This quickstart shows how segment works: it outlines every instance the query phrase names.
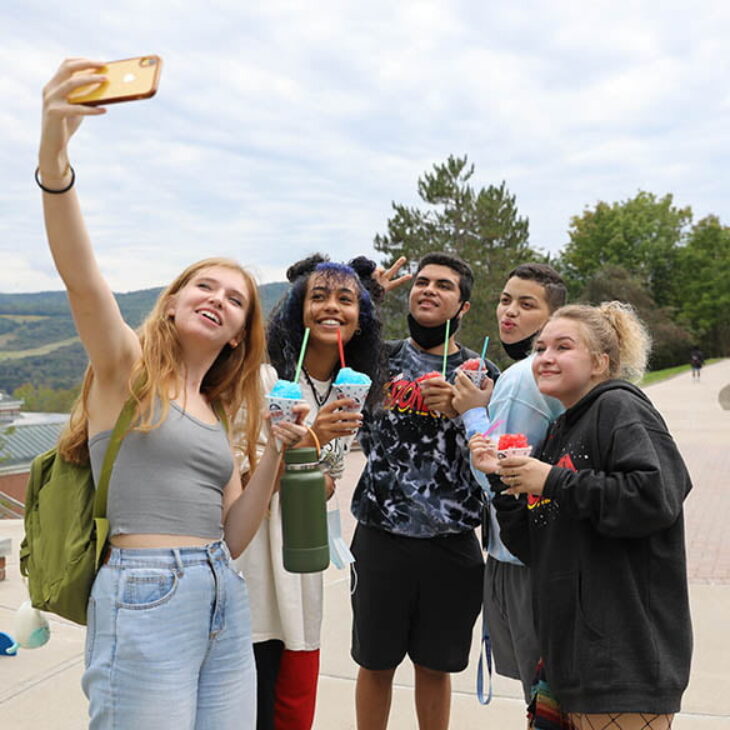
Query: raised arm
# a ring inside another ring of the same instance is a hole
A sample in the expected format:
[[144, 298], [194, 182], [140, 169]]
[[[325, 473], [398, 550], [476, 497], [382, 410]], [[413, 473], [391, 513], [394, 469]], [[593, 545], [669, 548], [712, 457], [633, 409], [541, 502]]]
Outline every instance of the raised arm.
[[270, 431], [265, 441], [265, 445], [253, 472], [248, 472], [249, 476], [245, 489], [241, 493], [241, 478], [237, 468], [224, 492], [224, 530], [226, 542], [234, 558], [241, 554], [255, 534], [264, 516], [281, 473], [282, 455], [276, 448], [275, 443], [277, 439], [288, 447], [298, 444], [306, 433], [306, 427], [302, 425], [309, 411], [309, 407], [305, 403], [294, 407], [294, 412], [297, 417], [297, 423], [283, 422], [270, 426]]
[[105, 80], [97, 71], [104, 65], [84, 59], [68, 59], [62, 63], [55, 75], [44, 88], [42, 126], [37, 177], [45, 190], [42, 194], [45, 225], [50, 249], [57, 269], [65, 285], [76, 327], [93, 366], [97, 385], [122, 391], [126, 385], [130, 369], [140, 350], [137, 336], [124, 321], [111, 291], [99, 269], [84, 222], [73, 182], [74, 174], [69, 161], [68, 148], [69, 140], [79, 127], [84, 117], [104, 114], [106, 109], [69, 104], [67, 95], [78, 87]]

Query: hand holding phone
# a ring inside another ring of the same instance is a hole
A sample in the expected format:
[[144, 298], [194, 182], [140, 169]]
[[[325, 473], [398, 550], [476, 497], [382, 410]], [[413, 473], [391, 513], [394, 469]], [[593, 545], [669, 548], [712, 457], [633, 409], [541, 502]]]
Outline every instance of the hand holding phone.
[[67, 98], [69, 103], [91, 106], [97, 106], [134, 100], [150, 98], [156, 93], [162, 64], [161, 57], [154, 55], [150, 55], [110, 62], [96, 72], [105, 76], [107, 80], [99, 84], [85, 85], [73, 91]]

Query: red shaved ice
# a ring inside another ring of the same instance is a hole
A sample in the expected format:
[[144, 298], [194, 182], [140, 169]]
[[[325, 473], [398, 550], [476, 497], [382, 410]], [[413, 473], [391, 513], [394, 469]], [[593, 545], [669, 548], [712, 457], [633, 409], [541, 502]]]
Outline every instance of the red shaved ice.
[[526, 435], [521, 433], [517, 433], [515, 434], [503, 434], [499, 437], [498, 446], [498, 450], [504, 450], [512, 448], [527, 448], [529, 445]]
[[458, 369], [465, 370], [470, 370], [477, 371], [484, 370], [485, 367], [481, 358], [470, 358], [460, 365]]

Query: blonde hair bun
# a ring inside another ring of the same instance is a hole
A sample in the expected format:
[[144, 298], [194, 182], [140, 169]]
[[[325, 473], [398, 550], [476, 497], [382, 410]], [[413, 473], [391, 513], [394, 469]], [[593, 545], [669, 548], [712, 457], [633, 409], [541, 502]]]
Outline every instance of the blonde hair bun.
[[571, 319], [583, 325], [589, 350], [596, 355], [607, 354], [609, 359], [607, 377], [618, 378], [634, 382], [639, 381], [645, 372], [651, 347], [650, 335], [634, 309], [630, 304], [614, 300], [595, 306], [575, 304], [562, 307], [555, 312], [551, 319], [564, 318]]

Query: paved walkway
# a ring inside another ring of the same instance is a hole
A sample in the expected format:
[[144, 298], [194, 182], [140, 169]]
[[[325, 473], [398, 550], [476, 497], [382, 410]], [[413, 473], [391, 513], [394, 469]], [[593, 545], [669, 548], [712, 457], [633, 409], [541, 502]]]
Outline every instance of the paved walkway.
[[694, 487], [685, 503], [687, 556], [690, 582], [730, 586], [730, 527], [726, 518], [730, 513], [730, 410], [724, 410], [720, 403], [719, 392], [730, 383], [730, 359], [715, 365], [703, 368], [699, 382], [693, 382], [689, 374], [673, 378], [648, 388], [647, 392], [667, 421], [691, 473]]
[[[665, 417], [687, 461], [695, 486], [685, 505], [691, 598], [695, 636], [695, 648], [691, 682], [684, 698], [683, 711], [675, 720], [675, 730], [730, 730], [730, 673], [726, 667], [730, 651], [730, 539], [724, 522], [730, 511], [730, 412], [719, 407], [719, 391], [730, 382], [730, 359], [703, 369], [700, 383], [693, 383], [688, 373], [648, 388], [648, 394]], [[83, 628], [52, 618], [52, 641], [42, 649], [22, 651], [16, 658], [0, 657], [0, 730], [76, 730], [86, 726], [86, 703], [79, 686], [83, 663]], [[325, 573], [325, 611], [319, 700], [314, 730], [354, 730], [354, 682], [356, 667], [349, 656], [350, 606], [347, 574], [331, 568]], [[524, 727], [524, 711], [517, 682], [495, 677], [495, 697], [489, 707], [480, 707], [473, 694], [477, 652], [475, 640], [469, 668], [453, 678], [452, 730], [499, 730]], [[14, 542], [8, 579], [0, 584], [0, 630], [10, 630], [14, 610], [25, 598], [17, 567], [17, 546], [22, 536], [22, 522], [0, 520], [0, 538], [10, 536]], [[413, 676], [409, 666], [403, 666], [397, 671], [390, 726], [394, 730], [411, 730], [417, 728], [413, 703]], [[349, 499], [364, 458], [360, 453], [350, 455], [346, 476], [338, 490], [345, 532], [349, 535], [354, 527], [348, 513]]]

